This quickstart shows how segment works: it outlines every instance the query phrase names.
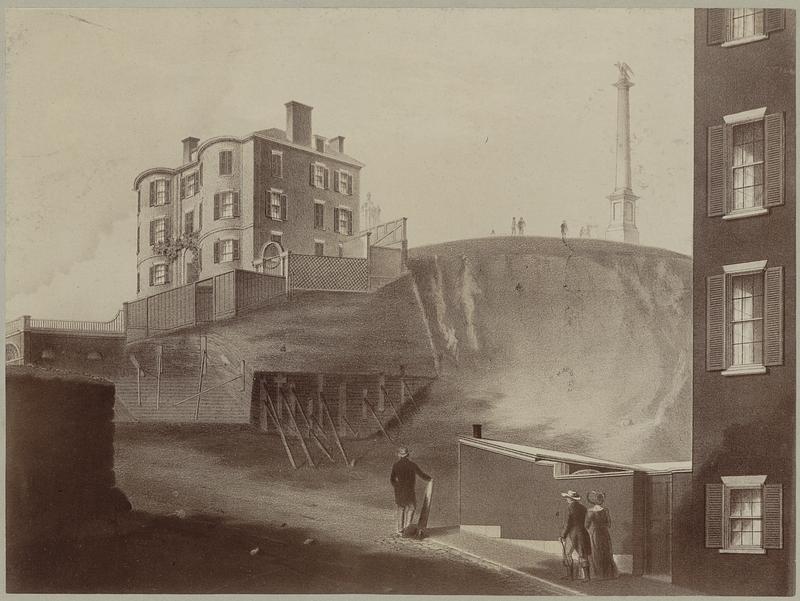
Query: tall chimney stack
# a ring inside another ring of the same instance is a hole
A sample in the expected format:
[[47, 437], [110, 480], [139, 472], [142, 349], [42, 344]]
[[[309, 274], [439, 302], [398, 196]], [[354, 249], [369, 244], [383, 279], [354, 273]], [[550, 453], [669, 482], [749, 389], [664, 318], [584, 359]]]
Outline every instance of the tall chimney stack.
[[312, 138], [311, 112], [314, 108], [295, 101], [290, 101], [285, 104], [286, 108], [286, 133], [288, 140], [296, 144], [307, 146], [311, 146]]
[[346, 139], [342, 136], [338, 136], [330, 140], [330, 145], [335, 151], [340, 153], [344, 153], [344, 141]]
[[191, 162], [191, 153], [198, 148], [199, 139], [194, 137], [188, 137], [182, 140], [183, 148], [183, 164], [187, 164]]

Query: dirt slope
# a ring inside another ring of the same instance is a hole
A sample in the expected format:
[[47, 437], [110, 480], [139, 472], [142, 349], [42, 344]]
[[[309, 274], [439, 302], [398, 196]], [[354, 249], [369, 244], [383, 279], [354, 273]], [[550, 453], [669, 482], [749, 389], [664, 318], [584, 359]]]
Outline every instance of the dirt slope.
[[413, 249], [410, 262], [443, 372], [419, 418], [425, 422], [428, 436], [444, 437], [469, 431], [471, 423], [483, 423], [486, 436], [632, 462], [689, 459], [691, 448], [691, 258], [668, 251], [595, 240], [499, 237], [455, 242]]

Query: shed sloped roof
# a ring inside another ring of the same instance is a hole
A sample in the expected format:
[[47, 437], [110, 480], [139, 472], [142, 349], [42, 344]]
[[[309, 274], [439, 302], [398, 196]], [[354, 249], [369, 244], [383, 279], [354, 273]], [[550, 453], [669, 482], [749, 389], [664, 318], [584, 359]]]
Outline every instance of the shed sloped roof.
[[531, 446], [480, 438], [466, 437], [460, 437], [458, 442], [489, 451], [514, 455], [520, 458], [534, 461], [539, 460], [578, 464], [601, 468], [607, 468], [629, 471], [637, 471], [650, 473], [659, 472], [686, 471], [691, 469], [691, 462], [673, 462], [638, 464], [627, 464], [604, 460], [589, 456], [552, 450]]

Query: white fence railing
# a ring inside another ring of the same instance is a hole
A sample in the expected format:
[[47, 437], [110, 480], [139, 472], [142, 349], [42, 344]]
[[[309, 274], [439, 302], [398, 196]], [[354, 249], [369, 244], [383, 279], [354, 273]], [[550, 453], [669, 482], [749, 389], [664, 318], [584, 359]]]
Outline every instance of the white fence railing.
[[60, 332], [94, 334], [105, 335], [125, 335], [124, 313], [121, 309], [113, 319], [105, 322], [81, 320], [42, 319], [25, 316], [6, 322], [6, 334], [22, 331], [34, 331], [32, 330]]

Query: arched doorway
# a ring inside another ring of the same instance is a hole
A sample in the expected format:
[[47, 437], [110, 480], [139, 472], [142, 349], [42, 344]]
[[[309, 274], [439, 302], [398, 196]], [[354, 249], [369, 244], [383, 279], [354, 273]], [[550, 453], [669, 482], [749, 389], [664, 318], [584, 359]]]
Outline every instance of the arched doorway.
[[8, 343], [5, 345], [6, 359], [6, 364], [19, 362], [21, 359], [21, 354], [18, 347], [12, 343]]
[[264, 245], [261, 255], [261, 272], [270, 275], [283, 277], [283, 250], [281, 246], [278, 242], [272, 241]]

